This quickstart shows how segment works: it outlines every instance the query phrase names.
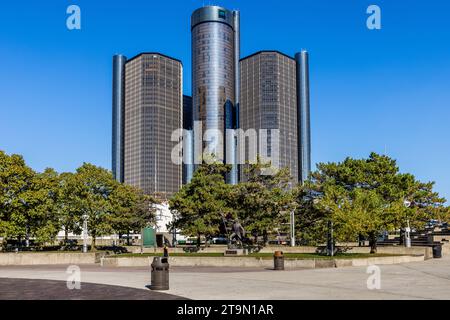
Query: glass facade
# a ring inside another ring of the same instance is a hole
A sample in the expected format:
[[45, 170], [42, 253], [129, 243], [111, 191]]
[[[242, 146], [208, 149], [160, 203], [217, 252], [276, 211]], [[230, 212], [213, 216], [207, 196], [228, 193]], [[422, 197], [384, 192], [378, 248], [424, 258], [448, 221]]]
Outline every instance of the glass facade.
[[125, 70], [125, 183], [141, 188], [146, 194], [159, 194], [164, 197], [177, 192], [181, 186], [182, 178], [182, 166], [172, 163], [171, 153], [178, 141], [171, 141], [171, 136], [173, 131], [182, 127], [183, 98], [182, 93], [182, 66], [180, 61], [158, 54], [149, 53], [139, 55], [127, 62]]
[[[255, 129], [258, 134], [260, 129], [279, 129], [279, 141], [272, 140], [273, 133], [267, 130], [267, 149], [263, 152], [259, 144], [257, 153], [272, 156], [272, 150], [279, 150], [279, 167], [288, 167], [294, 183], [298, 180], [297, 123], [297, 102], [296, 79], [296, 64], [294, 59], [278, 52], [272, 51], [262, 51], [243, 59], [240, 63], [240, 81], [241, 85], [240, 100], [240, 125], [242, 130]], [[246, 180], [243, 172], [244, 166], [241, 173], [242, 180]], [[274, 147], [274, 143], [279, 144]]]
[[224, 156], [224, 144], [225, 110], [226, 104], [235, 104], [235, 32], [233, 26], [233, 12], [219, 7], [210, 6], [197, 9], [192, 16], [192, 79], [193, 117], [195, 121], [202, 121], [202, 130], [203, 134], [210, 129], [217, 130], [222, 133], [222, 137], [213, 134], [210, 141], [205, 146], [213, 153], [220, 157]]
[[296, 54], [295, 57], [297, 64], [297, 90], [298, 94], [297, 98], [298, 122], [298, 139], [299, 145], [298, 149], [299, 167], [299, 181], [302, 183], [308, 179], [311, 171], [311, 148], [310, 117], [309, 79], [309, 56], [307, 51], [303, 50]]
[[113, 55], [113, 86], [112, 109], [112, 171], [114, 179], [120, 182], [124, 182], [124, 99], [125, 96], [124, 91], [124, 82], [126, 57], [122, 55]]

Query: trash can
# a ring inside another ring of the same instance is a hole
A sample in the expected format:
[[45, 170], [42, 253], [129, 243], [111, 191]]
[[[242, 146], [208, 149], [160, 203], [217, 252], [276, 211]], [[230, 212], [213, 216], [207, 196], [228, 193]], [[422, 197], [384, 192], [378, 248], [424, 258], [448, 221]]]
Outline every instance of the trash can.
[[274, 254], [274, 270], [284, 270], [284, 256], [282, 251], [275, 251]]
[[433, 251], [433, 258], [441, 258], [442, 256], [442, 245], [440, 244], [438, 245], [433, 245], [432, 249]]
[[154, 257], [153, 261], [151, 265], [151, 281], [150, 290], [169, 290], [169, 267], [168, 258], [160, 257]]

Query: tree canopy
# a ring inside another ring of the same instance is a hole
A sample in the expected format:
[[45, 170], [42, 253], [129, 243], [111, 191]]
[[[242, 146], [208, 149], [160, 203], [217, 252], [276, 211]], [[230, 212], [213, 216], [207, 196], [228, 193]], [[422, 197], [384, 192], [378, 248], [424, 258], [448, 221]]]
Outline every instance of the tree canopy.
[[89, 232], [93, 239], [93, 248], [95, 244], [95, 238], [102, 235], [116, 233], [121, 234], [140, 231], [142, 227], [154, 223], [154, 211], [151, 205], [157, 201], [152, 197], [145, 195], [138, 189], [118, 182], [114, 180], [111, 172], [105, 169], [91, 164], [85, 163], [73, 173], [58, 173], [50, 167], [41, 173], [37, 173], [27, 166], [20, 155], [8, 155], [0, 150], [0, 237], [7, 239], [27, 240], [31, 238], [37, 243], [51, 243], [55, 238], [59, 231], [64, 230], [67, 238], [68, 233], [81, 234], [83, 216], [87, 217]]
[[444, 206], [445, 200], [432, 190], [434, 183], [430, 182], [424, 183], [417, 180], [413, 175], [400, 172], [395, 160], [383, 155], [373, 153], [366, 159], [357, 159], [347, 158], [341, 163], [319, 163], [316, 171], [312, 173], [311, 180], [301, 187], [297, 194], [304, 198], [300, 199], [304, 206], [309, 208], [308, 212], [302, 209], [298, 211], [300, 219], [314, 221], [316, 226], [324, 226], [325, 221], [333, 221], [337, 238], [343, 241], [353, 239], [359, 235], [368, 236], [374, 253], [376, 249], [376, 240], [380, 232], [404, 228], [408, 222], [413, 227], [422, 228], [427, 221], [445, 213], [449, 209]]

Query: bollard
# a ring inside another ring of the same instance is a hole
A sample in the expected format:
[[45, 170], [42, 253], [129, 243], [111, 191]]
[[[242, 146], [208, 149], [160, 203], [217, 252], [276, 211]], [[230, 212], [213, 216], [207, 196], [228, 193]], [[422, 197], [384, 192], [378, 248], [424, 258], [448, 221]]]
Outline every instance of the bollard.
[[275, 251], [274, 254], [274, 270], [284, 270], [284, 256], [282, 251]]
[[151, 265], [151, 281], [150, 290], [169, 290], [169, 267], [168, 258], [160, 257], [154, 257], [153, 261]]

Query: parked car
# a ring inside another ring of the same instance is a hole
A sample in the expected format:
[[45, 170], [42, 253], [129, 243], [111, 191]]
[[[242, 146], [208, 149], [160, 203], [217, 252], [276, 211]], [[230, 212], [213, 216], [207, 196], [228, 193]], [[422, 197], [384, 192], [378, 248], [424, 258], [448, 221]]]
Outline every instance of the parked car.
[[212, 239], [212, 243], [215, 244], [226, 244], [228, 243], [228, 239], [224, 237], [215, 237]]

